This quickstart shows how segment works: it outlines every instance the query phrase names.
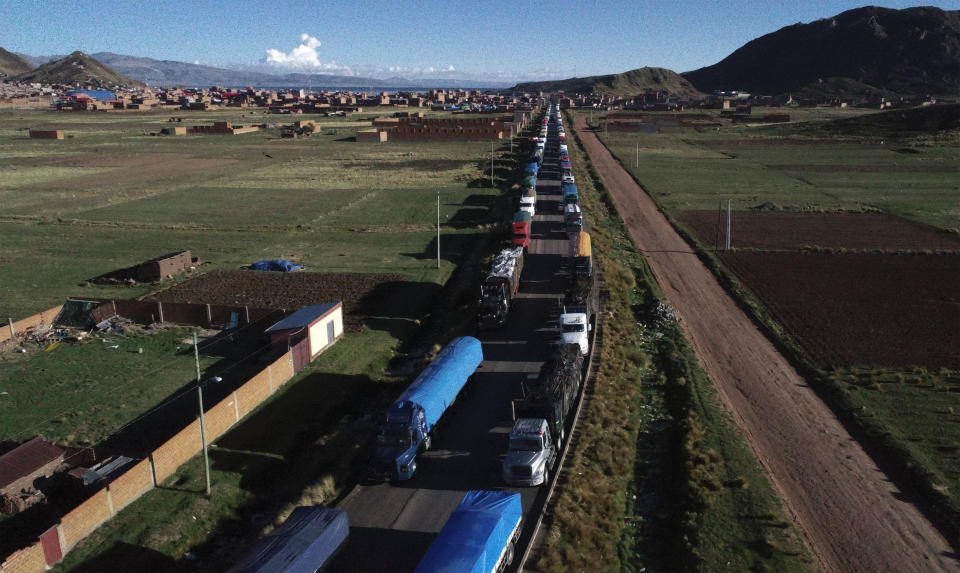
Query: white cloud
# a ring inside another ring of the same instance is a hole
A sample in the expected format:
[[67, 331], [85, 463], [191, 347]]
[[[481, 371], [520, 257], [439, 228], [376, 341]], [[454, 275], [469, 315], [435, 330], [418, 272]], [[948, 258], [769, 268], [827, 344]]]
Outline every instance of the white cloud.
[[288, 71], [316, 72], [333, 71], [340, 73], [351, 73], [351, 68], [341, 65], [334, 61], [328, 62], [321, 61], [318, 51], [322, 44], [317, 38], [305, 33], [299, 36], [298, 45], [289, 52], [284, 52], [280, 50], [271, 48], [266, 50], [266, 55], [262, 62], [272, 67]]

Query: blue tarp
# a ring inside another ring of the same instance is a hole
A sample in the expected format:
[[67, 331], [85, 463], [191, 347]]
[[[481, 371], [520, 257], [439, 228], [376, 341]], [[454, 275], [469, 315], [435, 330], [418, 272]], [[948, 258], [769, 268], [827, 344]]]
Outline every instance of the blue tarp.
[[574, 184], [563, 184], [561, 188], [562, 190], [562, 194], [565, 196], [572, 194], [578, 194], [578, 187]]
[[483, 360], [481, 342], [474, 337], [458, 337], [452, 341], [400, 396], [395, 404], [405, 401], [409, 401], [420, 405], [424, 410], [428, 430], [433, 428], [446, 409], [454, 400], [469, 378]]
[[276, 259], [272, 260], [263, 260], [255, 262], [248, 267], [251, 270], [277, 271], [286, 272], [296, 271], [305, 267], [301, 264], [297, 264], [285, 259]]
[[520, 521], [522, 513], [520, 494], [506, 491], [485, 491], [473, 490], [468, 491], [420, 562], [414, 573], [489, 573], [495, 570], [498, 562]]
[[89, 97], [91, 99], [102, 101], [110, 101], [118, 99], [114, 92], [103, 90], [95, 90], [77, 89], [66, 92], [66, 96], [70, 97], [85, 96]]
[[329, 563], [334, 555], [349, 535], [349, 526], [347, 514], [342, 511], [321, 506], [303, 506], [295, 509], [280, 528], [258, 541], [245, 557], [231, 568], [227, 573], [313, 573]]
[[536, 176], [538, 173], [540, 167], [539, 163], [535, 162], [530, 162], [532, 163], [527, 164], [525, 168], [525, 173], [529, 175]]

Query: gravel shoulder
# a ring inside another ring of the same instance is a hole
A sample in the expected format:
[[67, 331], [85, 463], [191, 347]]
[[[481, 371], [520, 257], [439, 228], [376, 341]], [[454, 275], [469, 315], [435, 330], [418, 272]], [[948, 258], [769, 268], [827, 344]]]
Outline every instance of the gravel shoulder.
[[580, 115], [574, 122], [584, 145], [638, 247], [643, 252], [669, 303], [677, 309], [686, 333], [701, 362], [750, 443], [824, 572], [861, 572], [960, 571], [960, 563], [947, 540], [891, 482], [807, 384], [729, 296], [644, 192], [595, 136]]

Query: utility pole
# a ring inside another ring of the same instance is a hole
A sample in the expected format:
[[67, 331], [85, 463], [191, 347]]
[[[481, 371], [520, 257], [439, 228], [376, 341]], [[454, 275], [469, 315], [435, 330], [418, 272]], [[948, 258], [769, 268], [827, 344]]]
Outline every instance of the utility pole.
[[725, 250], [729, 251], [731, 248], [731, 201], [732, 200], [728, 199], [727, 206], [727, 228], [726, 239]]
[[209, 467], [208, 450], [205, 435], [204, 410], [203, 402], [201, 374], [198, 350], [198, 341], [196, 331], [193, 334], [193, 340], [197, 378], [197, 385], [199, 409], [200, 434], [204, 461], [206, 490], [206, 496], [210, 498], [211, 492], [210, 471]]
[[440, 193], [438, 190], [437, 195], [437, 268], [440, 269]]
[[491, 143], [491, 187], [493, 188], [495, 187], [494, 178], [494, 144], [492, 140]]

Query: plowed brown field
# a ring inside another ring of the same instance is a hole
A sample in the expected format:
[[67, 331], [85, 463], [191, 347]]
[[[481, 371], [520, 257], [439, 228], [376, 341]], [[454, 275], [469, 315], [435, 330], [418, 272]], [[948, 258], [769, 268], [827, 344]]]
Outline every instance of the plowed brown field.
[[902, 255], [732, 252], [720, 254], [722, 259], [762, 301], [820, 366], [878, 365], [894, 367], [914, 366], [960, 368], [960, 267], [960, 254], [933, 255], [907, 254]]
[[[960, 252], [960, 238], [956, 234], [946, 233], [929, 226], [880, 213], [804, 213], [733, 211], [731, 215], [731, 243], [733, 247], [782, 250], [796, 250], [815, 247], [838, 249], [927, 250]], [[695, 210], [678, 213], [679, 222], [691, 229], [703, 244], [713, 246], [724, 242], [726, 230], [726, 213]]]
[[406, 283], [404, 275], [390, 274], [335, 273], [330, 274], [297, 272], [288, 273], [241, 270], [237, 271], [221, 270], [208, 273], [150, 296], [146, 299], [166, 302], [237, 305], [244, 305], [252, 307], [294, 310], [303, 306], [338, 301], [343, 302], [345, 330], [358, 331], [364, 316], [376, 313], [372, 293], [390, 288], [390, 283]]

